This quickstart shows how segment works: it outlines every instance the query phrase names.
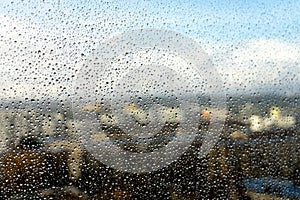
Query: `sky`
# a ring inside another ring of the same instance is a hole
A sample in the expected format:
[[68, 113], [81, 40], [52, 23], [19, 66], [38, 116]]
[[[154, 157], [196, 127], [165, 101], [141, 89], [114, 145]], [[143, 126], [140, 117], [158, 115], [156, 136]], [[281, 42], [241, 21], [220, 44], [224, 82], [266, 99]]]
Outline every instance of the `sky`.
[[224, 89], [226, 93], [233, 94], [263, 92], [283, 93], [289, 95], [300, 94], [300, 1], [275, 1], [271, 0], [263, 1], [204, 1], [196, 0], [187, 2], [178, 0], [172, 1], [148, 1], [129, 0], [125, 1], [55, 0], [10, 1], [4, 0], [0, 4], [0, 76], [0, 98], [52, 96], [66, 97], [72, 94], [74, 86], [74, 78], [84, 63], [86, 59], [100, 43], [121, 33], [135, 29], [148, 28], [162, 29], [175, 31], [195, 40], [199, 44], [212, 60], [224, 83]]

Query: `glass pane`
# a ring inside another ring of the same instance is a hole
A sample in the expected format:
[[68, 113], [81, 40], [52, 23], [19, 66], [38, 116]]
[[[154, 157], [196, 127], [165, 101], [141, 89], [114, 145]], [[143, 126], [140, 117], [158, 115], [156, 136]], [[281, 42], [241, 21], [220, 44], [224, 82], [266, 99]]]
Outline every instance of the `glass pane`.
[[91, 1], [75, 0], [11, 1], [3, 0], [0, 4], [0, 75], [0, 199], [225, 199], [300, 199], [300, 103], [300, 66], [300, 2], [264, 1], [189, 1]]

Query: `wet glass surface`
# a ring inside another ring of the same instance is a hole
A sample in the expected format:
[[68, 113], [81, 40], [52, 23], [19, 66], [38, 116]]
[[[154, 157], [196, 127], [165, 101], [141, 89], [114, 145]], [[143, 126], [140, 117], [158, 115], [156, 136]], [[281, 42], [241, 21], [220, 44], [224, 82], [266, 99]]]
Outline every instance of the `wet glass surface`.
[[0, 4], [0, 75], [0, 199], [228, 199], [300, 199], [300, 71], [299, 2], [264, 1], [247, 2], [237, 1], [228, 2], [176, 1], [169, 2], [159, 1], [19, 1], [13, 2], [4, 0]]

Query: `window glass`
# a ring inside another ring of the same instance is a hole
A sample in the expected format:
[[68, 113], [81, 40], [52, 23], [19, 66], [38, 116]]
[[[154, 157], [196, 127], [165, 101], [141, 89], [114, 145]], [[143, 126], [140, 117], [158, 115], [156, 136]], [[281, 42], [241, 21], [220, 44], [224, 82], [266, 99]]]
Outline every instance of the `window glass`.
[[206, 1], [142, 1], [44, 0], [34, 1], [30, 0], [14, 1], [2, 0], [0, 4], [0, 156], [0, 199], [225, 199], [300, 199], [300, 106], [299, 102], [300, 92], [300, 2], [296, 1]]

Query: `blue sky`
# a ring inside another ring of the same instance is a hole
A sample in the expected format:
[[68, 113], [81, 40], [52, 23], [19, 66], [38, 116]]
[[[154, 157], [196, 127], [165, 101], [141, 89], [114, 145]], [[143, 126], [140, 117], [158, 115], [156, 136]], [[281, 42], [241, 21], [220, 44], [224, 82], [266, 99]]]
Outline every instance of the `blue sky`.
[[[81, 55], [87, 55], [96, 47], [98, 42], [125, 31], [142, 28], [155, 28], [172, 30], [183, 34], [196, 40], [211, 57], [223, 77], [229, 91], [255, 91], [259, 88], [274, 88], [278, 91], [278, 87], [291, 93], [299, 93], [300, 71], [300, 1], [199, 1], [152, 1], [128, 0], [124, 1], [60, 0], [43, 0], [19, 1], [13, 2], [6, 0], [2, 0], [0, 4], [0, 16], [3, 20], [0, 24], [1, 43], [2, 49], [0, 61], [1, 66], [0, 74], [4, 77], [0, 87], [6, 87], [15, 83], [10, 92], [1, 95], [11, 94], [16, 92], [32, 94], [27, 90], [33, 91], [32, 83], [40, 82], [42, 94], [47, 94], [59, 90], [69, 81], [69, 77], [79, 68], [84, 59]], [[24, 60], [35, 64], [25, 73], [27, 78], [23, 80], [14, 78], [25, 71], [17, 68], [26, 68]], [[33, 51], [39, 47], [50, 53], [53, 48], [57, 51], [55, 57], [49, 53], [41, 58]], [[54, 81], [48, 86], [44, 86], [45, 79], [50, 80], [54, 78], [61, 81], [58, 83]], [[49, 76], [49, 67], [42, 63], [46, 62], [56, 71]], [[31, 73], [36, 67], [39, 71], [39, 75]], [[25, 54], [20, 50], [20, 46], [26, 47]], [[10, 41], [22, 41], [18, 43], [16, 43]], [[42, 91], [48, 87], [49, 91]], [[78, 66], [74, 66], [75, 60]]]
[[[265, 1], [177, 1], [151, 1], [153, 0], [143, 1], [132, 0], [124, 1], [98, 1], [82, 0], [68, 1], [62, 0], [26, 1], [22, 3], [8, 1], [4, 0], [1, 4], [8, 5], [6, 8], [1, 6], [2, 13], [14, 17], [28, 19], [45, 27], [62, 31], [63, 28], [78, 32], [83, 32], [87, 34], [110, 34], [108, 32], [121, 31], [138, 27], [146, 27], [165, 28], [184, 33], [192, 37], [206, 39], [216, 41], [229, 41], [260, 38], [280, 38], [286, 40], [298, 41], [300, 30], [300, 1], [275, 1], [271, 0]], [[102, 28], [109, 29], [104, 31], [98, 30]], [[108, 25], [105, 20], [113, 23]], [[94, 28], [93, 32], [90, 28]]]

